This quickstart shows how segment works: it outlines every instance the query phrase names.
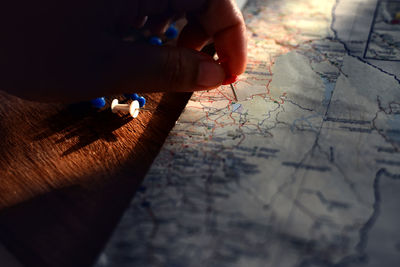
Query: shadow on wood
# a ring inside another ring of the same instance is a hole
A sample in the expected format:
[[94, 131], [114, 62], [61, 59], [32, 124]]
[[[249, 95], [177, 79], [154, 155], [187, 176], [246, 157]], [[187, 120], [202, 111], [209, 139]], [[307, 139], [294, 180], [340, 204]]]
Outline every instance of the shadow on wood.
[[[70, 144], [71, 154], [58, 154], [57, 164], [63, 164], [73, 160], [76, 167], [75, 172], [60, 172], [58, 176], [49, 176], [49, 171], [45, 169], [35, 169], [37, 176], [31, 178], [29, 172], [2, 172], [3, 191], [9, 193], [0, 195], [3, 205], [0, 215], [0, 237], [5, 245], [25, 266], [58, 267], [70, 267], [89, 266], [96, 258], [144, 177], [147, 171], [187, 102], [191, 94], [176, 94], [158, 94], [150, 97], [149, 105], [155, 111], [142, 113], [140, 118], [132, 123], [132, 119], [113, 114], [109, 110], [97, 111], [81, 106], [83, 111], [74, 106], [68, 106], [50, 116], [42, 116], [39, 121], [41, 131], [26, 139], [19, 140], [22, 146], [37, 150], [46, 149], [40, 153], [52, 155], [58, 142], [63, 143], [62, 149]], [[29, 158], [28, 170], [40, 165], [50, 169], [56, 167], [52, 159], [38, 165], [34, 158]], [[126, 157], [115, 153], [110, 155], [109, 150], [119, 150], [121, 146], [129, 150]], [[104, 168], [82, 171], [84, 166], [90, 166], [103, 163]], [[14, 200], [12, 193], [19, 185], [21, 192]], [[98, 156], [94, 160], [88, 156], [87, 151], [97, 152]], [[103, 142], [115, 142], [120, 145], [104, 147]], [[44, 192], [30, 189], [38, 184], [44, 188]], [[23, 160], [24, 150], [20, 153], [12, 153]], [[77, 138], [79, 142], [68, 142], [72, 138]], [[4, 138], [12, 137], [9, 132], [4, 134]], [[28, 196], [24, 196], [24, 191]], [[6, 203], [16, 203], [11, 205]]]
[[101, 139], [107, 142], [114, 142], [118, 140], [113, 131], [115, 131], [131, 121], [132, 119], [129, 115], [121, 116], [111, 113], [108, 107], [101, 110], [97, 110], [91, 107], [89, 103], [79, 103], [77, 104], [69, 105], [56, 114], [46, 119], [41, 123], [46, 126], [44, 131], [33, 137], [34, 141], [45, 139], [57, 134], [61, 134], [63, 136], [55, 141], [58, 144], [73, 139], [78, 138], [78, 141], [65, 151], [63, 152], [62, 156], [68, 155]]

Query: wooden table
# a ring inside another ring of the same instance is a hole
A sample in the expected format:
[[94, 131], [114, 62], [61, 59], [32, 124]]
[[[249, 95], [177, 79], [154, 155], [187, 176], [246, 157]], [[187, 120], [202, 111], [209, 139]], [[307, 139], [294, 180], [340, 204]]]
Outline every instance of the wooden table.
[[128, 115], [114, 114], [108, 109], [97, 111], [85, 103], [71, 105], [53, 104], [41, 104], [22, 100], [0, 91], [0, 240], [25, 266], [69, 266], [73, 267], [90, 266], [105, 243], [143, 178], [148, 169], [189, 98], [191, 94], [185, 93], [151, 94], [145, 95], [148, 102], [147, 107], [151, 111], [142, 111], [137, 119], [132, 119]]

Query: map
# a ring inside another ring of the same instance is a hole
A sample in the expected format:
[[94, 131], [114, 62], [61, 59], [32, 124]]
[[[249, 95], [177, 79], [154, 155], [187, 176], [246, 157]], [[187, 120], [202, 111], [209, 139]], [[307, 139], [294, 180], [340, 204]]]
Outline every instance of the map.
[[233, 85], [237, 94], [236, 100], [229, 85], [211, 91], [194, 93], [105, 249], [95, 266], [183, 266], [255, 266], [289, 267], [296, 266], [400, 266], [400, 1], [354, 0], [251, 0], [243, 10], [249, 36], [249, 62], [245, 74]]
[[377, 14], [374, 19], [373, 27], [369, 38], [368, 49], [366, 49], [366, 56], [370, 59], [391, 60], [395, 60], [400, 61], [400, 2], [392, 1], [385, 1], [380, 4], [377, 10]]

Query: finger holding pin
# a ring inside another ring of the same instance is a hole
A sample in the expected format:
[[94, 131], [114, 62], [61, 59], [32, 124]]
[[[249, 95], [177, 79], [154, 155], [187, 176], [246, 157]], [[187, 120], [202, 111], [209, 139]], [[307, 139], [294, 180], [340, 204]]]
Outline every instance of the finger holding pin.
[[136, 100], [133, 101], [129, 104], [120, 104], [118, 100], [119, 99], [114, 99], [111, 104], [111, 109], [113, 113], [115, 113], [119, 111], [125, 112], [129, 112], [132, 117], [135, 118], [138, 116], [140, 109], [140, 105], [138, 101]]

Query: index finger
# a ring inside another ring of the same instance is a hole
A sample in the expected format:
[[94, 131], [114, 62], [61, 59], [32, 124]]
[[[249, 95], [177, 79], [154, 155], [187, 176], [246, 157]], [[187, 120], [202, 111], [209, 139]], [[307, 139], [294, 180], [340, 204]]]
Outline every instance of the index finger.
[[246, 68], [247, 56], [247, 51], [246, 28], [241, 12], [233, 0], [220, 0], [216, 1], [209, 1], [205, 13], [198, 15], [198, 21], [200, 22], [208, 36], [209, 36], [213, 39], [218, 56], [224, 67], [227, 75], [233, 76], [242, 74]]

